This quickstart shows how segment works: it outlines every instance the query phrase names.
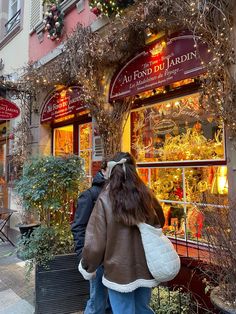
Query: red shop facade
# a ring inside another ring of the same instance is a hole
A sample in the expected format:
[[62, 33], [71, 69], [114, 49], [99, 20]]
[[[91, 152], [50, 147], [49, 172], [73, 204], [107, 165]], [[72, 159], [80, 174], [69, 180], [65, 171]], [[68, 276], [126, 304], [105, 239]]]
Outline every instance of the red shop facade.
[[92, 123], [92, 119], [89, 112], [80, 99], [80, 91], [78, 86], [70, 86], [72, 87], [58, 89], [49, 95], [43, 104], [40, 116], [40, 121], [41, 125], [49, 127], [51, 131], [51, 153], [56, 156], [61, 156], [73, 154], [77, 154], [83, 158], [85, 163], [85, 168], [87, 177], [91, 182], [92, 177], [99, 167], [99, 162], [102, 158], [102, 154], [100, 138], [97, 134], [96, 124]]
[[[205, 249], [207, 240], [204, 232], [208, 226], [204, 223], [204, 210], [214, 210], [227, 204], [228, 196], [227, 162], [226, 155], [224, 129], [222, 121], [216, 119], [213, 112], [206, 111], [203, 106], [207, 99], [200, 101], [200, 79], [206, 72], [206, 64], [211, 60], [211, 54], [206, 44], [194, 38], [190, 32], [183, 31], [167, 36], [163, 35], [132, 58], [116, 72], [111, 81], [109, 95], [110, 101], [136, 95], [136, 99], [125, 128], [122, 145], [123, 149], [128, 150], [135, 156], [139, 173], [145, 183], [150, 186], [161, 203], [165, 216], [164, 232], [170, 237], [178, 241], [180, 249], [183, 255], [189, 255], [190, 251], [186, 252], [190, 246], [192, 255], [205, 255]], [[199, 252], [199, 243], [202, 248]]]

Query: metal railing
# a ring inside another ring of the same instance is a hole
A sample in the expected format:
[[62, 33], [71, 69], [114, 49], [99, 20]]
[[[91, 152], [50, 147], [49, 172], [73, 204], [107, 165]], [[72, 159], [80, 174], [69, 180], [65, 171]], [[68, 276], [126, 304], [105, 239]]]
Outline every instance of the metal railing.
[[171, 286], [158, 286], [157, 288], [153, 289], [152, 296], [151, 306], [155, 314], [160, 314], [158, 313], [165, 314], [199, 314], [203, 313], [208, 314], [213, 314], [217, 312], [210, 310], [204, 303], [199, 303], [197, 297], [190, 291], [186, 290], [186, 287], [177, 286], [173, 285]]
[[18, 10], [12, 17], [5, 25], [5, 29], [7, 34], [13, 30], [19, 23], [21, 19], [21, 10]]

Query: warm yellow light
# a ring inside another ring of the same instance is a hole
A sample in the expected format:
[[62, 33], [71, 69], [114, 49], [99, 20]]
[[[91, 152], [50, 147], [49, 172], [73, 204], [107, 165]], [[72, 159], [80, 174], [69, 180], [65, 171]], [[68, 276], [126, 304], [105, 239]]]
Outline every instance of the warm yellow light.
[[60, 96], [61, 98], [65, 98], [67, 93], [67, 90], [65, 89], [60, 92]]
[[222, 167], [218, 167], [217, 174], [217, 181], [218, 193], [222, 195], [227, 194], [228, 192], [228, 187], [227, 170], [227, 166], [220, 166]]

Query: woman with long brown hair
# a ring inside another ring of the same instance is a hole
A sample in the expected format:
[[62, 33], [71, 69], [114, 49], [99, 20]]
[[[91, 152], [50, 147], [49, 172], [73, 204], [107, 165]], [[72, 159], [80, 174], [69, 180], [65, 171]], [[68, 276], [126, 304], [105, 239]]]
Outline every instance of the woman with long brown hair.
[[104, 268], [103, 284], [107, 287], [112, 308], [114, 314], [149, 314], [154, 312], [149, 307], [151, 292], [151, 288], [158, 284], [149, 271], [147, 265], [144, 251], [139, 230], [136, 224], [143, 222], [156, 226], [164, 226], [164, 217], [162, 209], [159, 203], [152, 192], [143, 182], [138, 175], [134, 158], [128, 153], [119, 152], [115, 155], [112, 161], [108, 162], [108, 184], [105, 189], [100, 195], [97, 201], [87, 227], [86, 231], [85, 244], [79, 269], [85, 279], [90, 279], [96, 275], [96, 270], [98, 266], [103, 264]]

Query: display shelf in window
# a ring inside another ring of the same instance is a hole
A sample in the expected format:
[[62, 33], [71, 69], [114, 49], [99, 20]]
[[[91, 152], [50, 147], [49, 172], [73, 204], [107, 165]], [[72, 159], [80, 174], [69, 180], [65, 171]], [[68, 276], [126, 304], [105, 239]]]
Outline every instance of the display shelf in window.
[[208, 112], [200, 105], [199, 98], [199, 94], [195, 94], [190, 95], [155, 104], [156, 105], [147, 106], [136, 109], [131, 112], [131, 150], [138, 163], [144, 163], [153, 162], [151, 163], [198, 161], [207, 161], [211, 160], [216, 161], [221, 160], [225, 160], [224, 141], [224, 136], [223, 125], [221, 121], [217, 120], [213, 113]]

